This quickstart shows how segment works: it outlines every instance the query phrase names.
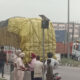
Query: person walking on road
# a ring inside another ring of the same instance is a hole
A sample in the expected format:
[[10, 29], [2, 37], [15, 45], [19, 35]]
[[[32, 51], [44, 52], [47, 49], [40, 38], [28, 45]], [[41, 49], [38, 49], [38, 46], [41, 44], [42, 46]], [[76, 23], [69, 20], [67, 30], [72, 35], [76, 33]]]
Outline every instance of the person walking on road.
[[40, 60], [40, 56], [37, 56], [36, 58], [36, 62], [34, 64], [34, 80], [42, 80], [43, 70], [43, 64]]
[[2, 74], [2, 78], [4, 78], [4, 67], [5, 63], [8, 63], [7, 58], [7, 56], [5, 52], [4, 51], [4, 46], [1, 46], [0, 57], [0, 67]]

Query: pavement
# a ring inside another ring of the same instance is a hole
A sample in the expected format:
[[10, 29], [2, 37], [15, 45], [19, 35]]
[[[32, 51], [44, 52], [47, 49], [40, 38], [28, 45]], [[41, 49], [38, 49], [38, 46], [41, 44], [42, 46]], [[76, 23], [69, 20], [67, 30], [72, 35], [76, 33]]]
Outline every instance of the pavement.
[[4, 77], [3, 79], [0, 73], [0, 80], [10, 80], [10, 76], [7, 74], [4, 75]]
[[3, 80], [10, 80], [10, 65], [5, 65], [4, 70], [4, 77], [3, 79], [0, 72], [0, 79]]
[[[6, 65], [5, 64], [4, 71], [4, 77], [3, 79], [0, 72], [0, 80], [13, 80], [13, 72], [10, 72], [10, 64]], [[30, 71], [25, 71], [25, 75], [24, 80], [31, 80], [30, 74], [31, 75]]]
[[[58, 69], [57, 69], [52, 72], [56, 73], [57, 72], [61, 75], [62, 79], [60, 80], [80, 80], [80, 68], [76, 67], [63, 66], [59, 66]], [[4, 77], [6, 77], [2, 79], [1, 77], [1, 73], [0, 75], [0, 79], [3, 80], [12, 80], [14, 79], [10, 79], [10, 73], [11, 75], [10, 70], [10, 65], [5, 65], [5, 72], [4, 70], [5, 74]], [[30, 77], [30, 73], [31, 75], [30, 71], [26, 71], [28, 72], [25, 72], [25, 79], [23, 80], [31, 80]], [[13, 77], [13, 74], [12, 75]], [[46, 79], [45, 78], [45, 80], [46, 80]]]
[[62, 79], [60, 80], [80, 80], [80, 67], [76, 67], [64, 66], [59, 66], [59, 68], [53, 71], [56, 72], [57, 72], [61, 75]]

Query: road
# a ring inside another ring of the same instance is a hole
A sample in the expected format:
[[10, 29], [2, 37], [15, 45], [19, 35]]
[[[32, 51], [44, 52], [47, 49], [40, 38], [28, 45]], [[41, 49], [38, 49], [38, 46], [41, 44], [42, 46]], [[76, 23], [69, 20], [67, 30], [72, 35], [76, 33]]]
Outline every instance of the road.
[[[80, 68], [74, 67], [61, 66], [59, 66], [59, 68], [53, 71], [55, 72], [53, 73], [57, 72], [61, 75], [62, 79], [60, 80], [80, 80]], [[9, 68], [10, 70], [9, 65], [5, 67], [5, 78], [6, 76], [7, 80], [10, 80], [10, 77]], [[30, 80], [28, 78], [24, 80]], [[30, 75], [29, 74], [29, 76], [30, 76]]]
[[[4, 79], [10, 80], [10, 65], [5, 65], [4, 70], [4, 76], [5, 78]], [[3, 78], [1, 76], [1, 72], [0, 74], [0, 78]]]
[[62, 79], [60, 80], [80, 80], [80, 68], [74, 67], [68, 67], [64, 66], [64, 67], [61, 66], [56, 70], [53, 72], [59, 72], [60, 76], [61, 74]]

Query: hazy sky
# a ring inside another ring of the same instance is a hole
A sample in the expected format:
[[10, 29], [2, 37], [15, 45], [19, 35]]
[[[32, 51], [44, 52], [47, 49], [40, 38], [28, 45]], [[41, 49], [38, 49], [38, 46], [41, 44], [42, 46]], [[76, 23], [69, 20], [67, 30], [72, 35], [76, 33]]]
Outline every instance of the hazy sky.
[[[0, 0], [0, 21], [3, 20], [7, 19], [7, 18], [16, 16], [29, 17], [38, 17], [38, 15], [43, 14], [47, 16], [50, 20], [56, 22], [54, 21], [59, 22], [67, 22], [67, 1], [69, 0]], [[80, 0], [70, 0], [70, 21], [80, 22]]]

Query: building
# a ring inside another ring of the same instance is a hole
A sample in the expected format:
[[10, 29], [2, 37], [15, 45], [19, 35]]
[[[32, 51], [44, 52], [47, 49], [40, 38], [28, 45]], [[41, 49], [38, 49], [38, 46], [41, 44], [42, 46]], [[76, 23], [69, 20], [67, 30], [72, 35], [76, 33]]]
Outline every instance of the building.
[[[53, 22], [54, 30], [55, 30], [56, 40], [56, 53], [61, 53], [59, 54], [67, 56], [68, 50], [68, 42], [67, 44], [68, 41], [67, 41], [69, 37], [69, 44], [70, 51], [69, 51], [72, 55], [72, 47], [73, 41], [75, 41], [79, 39], [80, 37], [80, 24], [76, 23], [70, 23], [69, 26], [69, 33], [68, 30], [68, 24], [67, 23], [63, 23]], [[69, 34], [69, 35], [68, 36], [68, 34]], [[67, 39], [67, 37], [68, 37], [68, 38]]]
[[[70, 41], [74, 41], [80, 38], [80, 24], [78, 23], [70, 23], [69, 26], [69, 39]], [[68, 24], [67, 23], [63, 23], [53, 22], [55, 32], [57, 30], [61, 31], [65, 30], [68, 31]], [[66, 34], [67, 36], [67, 33]]]

